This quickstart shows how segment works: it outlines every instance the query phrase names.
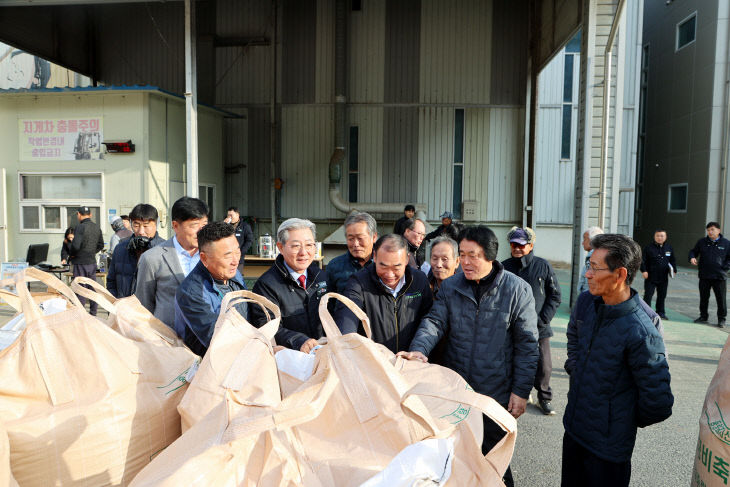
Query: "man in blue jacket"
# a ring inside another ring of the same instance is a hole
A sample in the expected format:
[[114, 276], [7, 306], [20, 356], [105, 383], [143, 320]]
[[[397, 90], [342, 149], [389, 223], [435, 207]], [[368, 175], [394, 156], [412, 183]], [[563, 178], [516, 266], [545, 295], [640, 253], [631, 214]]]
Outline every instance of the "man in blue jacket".
[[327, 266], [327, 284], [328, 292], [343, 292], [350, 276], [371, 265], [373, 261], [373, 246], [378, 238], [376, 221], [370, 214], [362, 212], [353, 212], [346, 218], [344, 225], [347, 248], [347, 252], [331, 260]]
[[[189, 348], [198, 355], [203, 356], [209, 347], [223, 298], [228, 292], [246, 289], [243, 278], [238, 270], [238, 266], [241, 255], [238, 241], [235, 236], [235, 228], [224, 222], [215, 222], [206, 225], [198, 231], [197, 236], [201, 260], [182, 282], [175, 295], [175, 330]], [[248, 310], [246, 302], [236, 305], [236, 309], [244, 318], [248, 319]]]
[[662, 337], [647, 313], [637, 292], [629, 287], [641, 263], [641, 250], [638, 244], [625, 235], [603, 234], [591, 239], [593, 250], [586, 275], [590, 291], [579, 296], [569, 320], [566, 370], [570, 376], [568, 402], [563, 419], [565, 431], [563, 442], [562, 486], [629, 486], [631, 470], [631, 459], [638, 427], [644, 427], [663, 421], [671, 415], [674, 400], [670, 386], [670, 376]]
[[[446, 336], [440, 363], [458, 372], [477, 392], [492, 397], [516, 418], [524, 413], [528, 396], [533, 386], [538, 360], [538, 342], [537, 317], [532, 290], [524, 280], [507, 271], [497, 259], [498, 238], [487, 226], [466, 227], [459, 245], [460, 260], [463, 272], [444, 280], [430, 311], [422, 321], [407, 352], [398, 352], [405, 358], [425, 362], [441, 339]], [[505, 432], [485, 416], [482, 450], [486, 455], [502, 438]], [[509, 467], [503, 476], [507, 487], [514, 485]]]
[[727, 312], [726, 295], [726, 275], [730, 267], [730, 241], [724, 238], [721, 232], [720, 224], [716, 222], [709, 222], [706, 226], [707, 236], [697, 241], [693, 249], [689, 253], [690, 263], [699, 267], [700, 316], [693, 321], [697, 323], [708, 323], [708, 309], [710, 289], [714, 292], [717, 304], [718, 327], [723, 328], [725, 324]]

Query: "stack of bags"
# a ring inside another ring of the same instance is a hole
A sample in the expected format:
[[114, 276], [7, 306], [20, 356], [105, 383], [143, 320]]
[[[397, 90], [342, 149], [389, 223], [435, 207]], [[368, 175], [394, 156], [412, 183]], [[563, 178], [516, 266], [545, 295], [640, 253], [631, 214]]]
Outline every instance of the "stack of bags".
[[[458, 374], [436, 365], [404, 361], [370, 339], [354, 334], [342, 336], [327, 310], [327, 301], [338, 298], [360, 318], [367, 333], [370, 325], [364, 313], [346, 298], [332, 293], [321, 299], [320, 314], [327, 337], [311, 355], [275, 347], [274, 336], [281, 320], [278, 308], [263, 297], [242, 290], [225, 296], [209, 350], [201, 363], [166, 326], [146, 311], [134, 297], [117, 300], [92, 280], [75, 280], [73, 290], [95, 300], [111, 314], [106, 324], [86, 313], [71, 289], [50, 275], [31, 269], [18, 275], [16, 305], [23, 314], [27, 326], [14, 343], [0, 353], [0, 487], [19, 485], [246, 486], [365, 486], [434, 485], [463, 486], [502, 485], [501, 478], [511, 459], [516, 435], [516, 421], [492, 399], [473, 392]], [[27, 292], [26, 281], [38, 279], [60, 292], [68, 302], [68, 310], [44, 317]], [[505, 437], [485, 458], [480, 452], [483, 412], [506, 431]], [[250, 325], [233, 306], [243, 299], [264, 308], [271, 320], [259, 329]]]
[[[395, 486], [426, 482], [430, 485], [474, 486], [502, 485], [501, 477], [511, 458], [515, 439], [515, 420], [491, 398], [474, 393], [456, 373], [435, 365], [403, 362], [385, 348], [357, 334], [342, 336], [327, 310], [327, 301], [334, 297], [347, 304], [360, 318], [368, 331], [367, 316], [348, 299], [332, 293], [322, 298], [320, 313], [327, 338], [317, 351], [310, 376], [304, 380], [298, 373], [286, 373], [277, 367], [273, 337], [280, 317], [274, 307], [272, 320], [259, 330], [250, 325], [231, 306], [243, 297], [271, 309], [271, 304], [246, 290], [227, 295], [208, 351], [179, 408], [187, 431], [136, 476], [132, 486], [212, 486], [216, 485], [263, 486]], [[504, 440], [485, 458], [481, 453], [481, 412], [500, 424], [507, 434]]]
[[[12, 344], [0, 352], [0, 429], [7, 432], [11, 472], [16, 481], [22, 486], [73, 485], [127, 485], [141, 469], [181, 434], [180, 417], [176, 409], [186, 389], [188, 372], [200, 359], [187, 349], [161, 340], [131, 339], [86, 313], [74, 293], [58, 279], [35, 269], [27, 269], [16, 276], [17, 299], [5, 299], [18, 307], [26, 322], [25, 328]], [[67, 310], [45, 316], [28, 292], [26, 283], [38, 279], [62, 294], [68, 301]], [[153, 335], [154, 318], [140, 306], [135, 329], [148, 329], [143, 335]], [[3, 435], [0, 439], [0, 486], [5, 482], [6, 471], [3, 467]], [[119, 299], [120, 309], [131, 302]]]

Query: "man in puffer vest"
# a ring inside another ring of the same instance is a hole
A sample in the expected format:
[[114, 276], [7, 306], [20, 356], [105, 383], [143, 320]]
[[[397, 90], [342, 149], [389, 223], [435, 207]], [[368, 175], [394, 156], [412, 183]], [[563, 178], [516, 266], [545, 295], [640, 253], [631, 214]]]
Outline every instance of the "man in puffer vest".
[[671, 415], [674, 400], [670, 386], [670, 377], [663, 339], [645, 309], [637, 292], [629, 287], [641, 264], [641, 247], [627, 236], [615, 234], [602, 234], [591, 240], [593, 250], [586, 275], [590, 290], [580, 295], [573, 309], [568, 326], [568, 358], [564, 367], [570, 376], [568, 402], [563, 419], [565, 431], [563, 442], [562, 486], [629, 486], [631, 472], [631, 459], [638, 427], [644, 427], [663, 421]]

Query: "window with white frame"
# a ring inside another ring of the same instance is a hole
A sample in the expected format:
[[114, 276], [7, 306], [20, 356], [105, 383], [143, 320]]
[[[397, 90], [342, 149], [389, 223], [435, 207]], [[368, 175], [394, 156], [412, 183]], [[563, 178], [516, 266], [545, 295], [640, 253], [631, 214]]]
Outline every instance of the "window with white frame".
[[694, 42], [696, 38], [696, 19], [697, 15], [695, 11], [692, 14], [677, 24], [676, 31], [676, 46], [675, 50], [677, 51]]
[[101, 173], [20, 173], [19, 181], [20, 230], [24, 232], [63, 233], [66, 228], [77, 224], [76, 213], [79, 206], [83, 205], [90, 207], [93, 221], [100, 223], [101, 209], [103, 205], [103, 182]]
[[669, 184], [668, 201], [668, 212], [683, 213], [687, 211], [688, 187], [688, 183], [682, 183], [678, 184]]

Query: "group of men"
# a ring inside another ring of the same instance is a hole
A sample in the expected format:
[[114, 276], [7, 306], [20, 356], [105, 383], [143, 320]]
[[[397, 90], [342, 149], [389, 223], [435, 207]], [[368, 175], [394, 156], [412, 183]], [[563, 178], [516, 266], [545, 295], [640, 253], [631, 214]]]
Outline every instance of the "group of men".
[[[332, 260], [324, 271], [316, 262], [316, 225], [309, 220], [290, 217], [275, 232], [279, 254], [271, 267], [256, 282], [252, 290], [274, 302], [281, 310], [281, 324], [275, 338], [278, 345], [308, 353], [314, 351], [324, 334], [318, 311], [320, 299], [328, 292], [337, 291], [354, 301], [370, 318], [372, 339], [408, 360], [433, 361], [456, 371], [478, 392], [492, 397], [516, 418], [524, 413], [532, 388], [537, 388], [537, 405], [545, 415], [555, 414], [551, 404], [550, 323], [561, 301], [560, 287], [550, 264], [533, 253], [537, 235], [529, 228], [514, 227], [508, 234], [511, 257], [502, 262], [497, 259], [499, 242], [494, 232], [486, 226], [457, 227], [450, 213], [443, 214], [441, 227], [427, 236], [425, 221], [415, 217], [414, 208], [391, 234], [378, 236], [376, 221], [368, 213], [354, 212], [344, 221], [347, 251]], [[586, 274], [588, 292], [582, 293], [569, 320], [567, 370], [572, 376], [565, 417], [563, 485], [584, 485], [587, 478], [600, 478], [604, 485], [627, 485], [636, 429], [668, 418], [673, 402], [662, 338], [647, 310], [630, 286], [641, 262], [641, 251], [630, 238], [619, 235], [596, 235], [590, 241], [592, 250]], [[224, 295], [228, 292], [247, 288], [240, 267], [249, 237], [234, 207], [225, 222], [208, 222], [208, 206], [199, 199], [183, 197], [171, 209], [173, 237], [163, 241], [156, 233], [158, 210], [141, 203], [130, 213], [133, 235], [121, 240], [115, 249], [108, 278], [108, 289], [118, 297], [135, 294], [143, 306], [175, 331], [196, 354], [206, 354]], [[331, 309], [342, 333], [365, 333], [356, 317], [341, 303]], [[485, 454], [505, 436], [500, 427], [485, 417], [482, 449]], [[260, 308], [242, 303], [236, 309], [255, 326], [262, 326], [269, 319]], [[509, 468], [503, 477], [507, 485], [514, 485]]]
[[[706, 236], [698, 240], [688, 255], [689, 264], [698, 267], [700, 305], [699, 303], [700, 316], [693, 321], [697, 323], [708, 323], [709, 317], [708, 310], [710, 291], [714, 292], [717, 305], [717, 326], [723, 329], [726, 325], [727, 310], [726, 295], [726, 285], [727, 273], [730, 269], [730, 241], [723, 236], [719, 222], [711, 221], [706, 224]], [[665, 304], [668, 288], [669, 279], [675, 276], [678, 270], [674, 248], [668, 241], [667, 231], [660, 228], [654, 231], [652, 242], [643, 248], [640, 269], [644, 282], [644, 301], [650, 307], [656, 291], [655, 309], [659, 318], [667, 320]], [[588, 289], [586, 273], [593, 250], [591, 242], [594, 237], [603, 233], [600, 227], [590, 227], [584, 232], [582, 244], [587, 253], [584, 268], [579, 281], [579, 293]]]

